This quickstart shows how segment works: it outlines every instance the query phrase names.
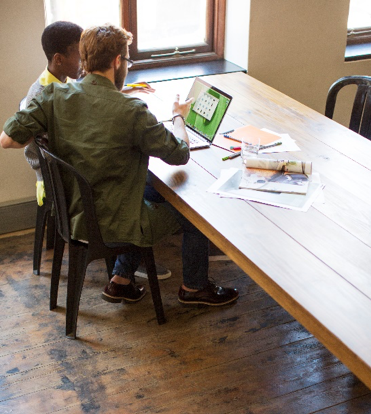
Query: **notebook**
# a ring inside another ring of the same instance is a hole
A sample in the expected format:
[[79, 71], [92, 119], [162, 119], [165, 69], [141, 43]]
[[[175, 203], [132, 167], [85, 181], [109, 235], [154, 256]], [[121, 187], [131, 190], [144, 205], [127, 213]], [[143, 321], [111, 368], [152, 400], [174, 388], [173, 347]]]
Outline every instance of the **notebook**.
[[231, 96], [213, 86], [200, 78], [196, 78], [192, 86], [187, 98], [194, 98], [189, 112], [185, 119], [186, 128], [190, 142], [190, 150], [210, 147], [215, 137], [221, 123], [232, 99]]

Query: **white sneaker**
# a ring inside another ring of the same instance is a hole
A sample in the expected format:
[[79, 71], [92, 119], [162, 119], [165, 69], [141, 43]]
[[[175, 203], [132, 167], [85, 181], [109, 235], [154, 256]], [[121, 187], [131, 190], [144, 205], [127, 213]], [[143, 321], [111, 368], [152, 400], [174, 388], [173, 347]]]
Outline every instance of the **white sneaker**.
[[[156, 264], [156, 268], [157, 274], [158, 279], [161, 280], [167, 279], [171, 277], [171, 271], [160, 265]], [[148, 279], [146, 268], [144, 265], [140, 265], [137, 270], [134, 274], [135, 276]]]

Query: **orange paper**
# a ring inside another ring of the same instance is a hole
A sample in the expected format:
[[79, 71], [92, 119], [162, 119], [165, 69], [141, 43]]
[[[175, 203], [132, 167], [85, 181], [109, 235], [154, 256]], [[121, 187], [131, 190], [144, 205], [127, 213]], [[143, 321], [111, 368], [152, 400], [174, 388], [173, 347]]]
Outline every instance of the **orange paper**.
[[242, 137], [246, 138], [260, 136], [260, 145], [267, 145], [272, 143], [280, 139], [280, 137], [274, 134], [269, 133], [261, 130], [251, 125], [247, 125], [236, 129], [232, 132], [227, 134], [228, 135], [235, 139], [224, 138], [223, 134], [218, 134], [215, 138], [213, 142], [215, 145], [229, 150], [231, 146], [239, 146], [239, 142], [241, 142]]

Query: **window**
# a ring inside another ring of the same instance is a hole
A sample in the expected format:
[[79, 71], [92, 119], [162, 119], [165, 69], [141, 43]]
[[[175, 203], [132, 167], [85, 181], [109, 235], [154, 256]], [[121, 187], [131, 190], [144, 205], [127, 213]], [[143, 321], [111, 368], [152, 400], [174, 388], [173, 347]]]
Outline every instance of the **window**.
[[371, 0], [350, 0], [350, 4], [348, 22], [348, 33], [347, 44], [350, 45], [366, 43], [371, 43]]
[[195, 60], [208, 60], [222, 58], [224, 53], [224, 40], [225, 0], [129, 0], [123, 2], [123, 25], [134, 34], [134, 41], [130, 49], [131, 57], [142, 66], [157, 66], [159, 61], [167, 64]]
[[83, 0], [63, 0], [44, 0], [47, 24], [60, 20], [67, 20], [78, 24], [85, 28], [94, 25], [103, 24], [109, 22], [116, 25], [121, 25], [134, 34], [134, 40], [130, 48], [130, 56], [137, 63], [132, 69], [191, 62], [196, 62], [220, 59], [224, 57], [224, 40], [226, 0]]
[[45, 16], [47, 25], [60, 20], [70, 21], [84, 28], [95, 25], [100, 25], [108, 22], [116, 25], [120, 25], [120, 0], [104, 0], [104, 2], [97, 0], [44, 0]]

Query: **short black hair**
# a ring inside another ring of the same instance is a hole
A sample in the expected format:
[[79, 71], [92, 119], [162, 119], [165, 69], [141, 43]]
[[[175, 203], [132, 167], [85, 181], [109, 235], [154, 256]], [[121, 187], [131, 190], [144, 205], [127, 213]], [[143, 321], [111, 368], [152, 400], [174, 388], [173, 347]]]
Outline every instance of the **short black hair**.
[[66, 54], [68, 47], [80, 41], [81, 34], [83, 30], [80, 26], [71, 22], [63, 21], [58, 21], [47, 26], [44, 30], [41, 38], [42, 46], [48, 61], [51, 61], [55, 53]]

